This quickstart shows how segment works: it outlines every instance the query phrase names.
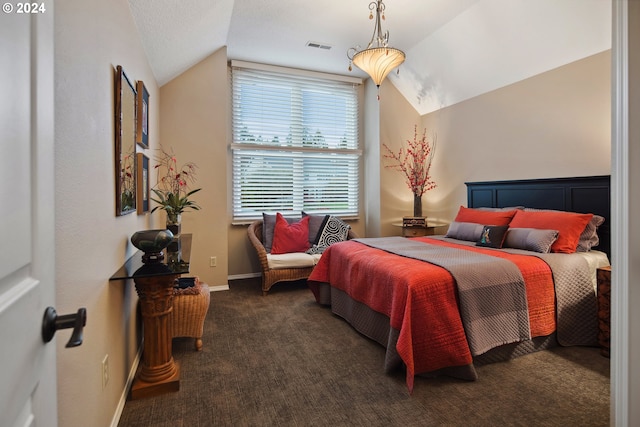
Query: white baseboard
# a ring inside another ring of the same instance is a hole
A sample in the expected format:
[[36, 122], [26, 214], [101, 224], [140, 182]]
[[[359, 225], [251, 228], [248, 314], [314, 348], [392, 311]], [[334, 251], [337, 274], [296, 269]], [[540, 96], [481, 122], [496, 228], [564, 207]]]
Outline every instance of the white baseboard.
[[111, 423], [111, 427], [117, 427], [118, 425], [127, 400], [128, 392], [130, 389], [135, 378], [136, 373], [142, 356], [143, 348], [143, 342], [141, 342], [138, 351], [134, 360], [130, 371], [123, 391], [120, 400], [118, 404], [113, 418]]
[[254, 278], [261, 277], [261, 273], [245, 273], [247, 274], [242, 274], [232, 275], [228, 276], [228, 280], [236, 280]]
[[229, 285], [227, 284], [225, 285], [221, 285], [209, 286], [209, 288], [210, 292], [214, 292], [223, 291], [229, 290]]

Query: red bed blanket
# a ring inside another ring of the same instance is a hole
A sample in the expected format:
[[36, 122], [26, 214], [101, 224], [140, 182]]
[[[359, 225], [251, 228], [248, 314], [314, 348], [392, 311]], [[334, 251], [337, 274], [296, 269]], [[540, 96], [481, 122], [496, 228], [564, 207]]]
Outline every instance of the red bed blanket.
[[[352, 298], [389, 317], [391, 327], [399, 331], [396, 350], [406, 366], [407, 384], [412, 391], [414, 374], [434, 371], [445, 367], [464, 366], [473, 363], [459, 311], [454, 278], [443, 268], [423, 261], [403, 257], [353, 241], [347, 241], [332, 245], [326, 250], [308, 280], [310, 288], [318, 301], [318, 283], [326, 283], [349, 294]], [[531, 333], [532, 337], [548, 335], [556, 330], [554, 283], [549, 265], [537, 257], [509, 254], [493, 250], [460, 245], [424, 237], [415, 239], [426, 243], [469, 250], [508, 259], [517, 265], [525, 281]]]

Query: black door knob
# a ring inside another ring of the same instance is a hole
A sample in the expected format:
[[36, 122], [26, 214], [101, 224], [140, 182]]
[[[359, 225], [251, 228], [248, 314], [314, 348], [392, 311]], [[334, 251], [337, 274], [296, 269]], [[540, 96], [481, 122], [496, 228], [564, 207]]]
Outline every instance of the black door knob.
[[86, 324], [86, 308], [80, 308], [77, 313], [73, 314], [58, 316], [56, 310], [52, 307], [47, 307], [44, 314], [42, 326], [42, 340], [46, 343], [51, 341], [57, 330], [64, 329], [73, 328], [72, 336], [66, 345], [66, 347], [75, 347], [81, 345], [83, 340], [83, 329]]

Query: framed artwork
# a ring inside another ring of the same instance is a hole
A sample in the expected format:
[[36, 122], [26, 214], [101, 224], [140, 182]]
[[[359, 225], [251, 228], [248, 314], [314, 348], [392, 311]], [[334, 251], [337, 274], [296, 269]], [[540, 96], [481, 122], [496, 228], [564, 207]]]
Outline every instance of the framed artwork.
[[150, 211], [149, 204], [150, 187], [149, 180], [149, 158], [142, 153], [137, 153], [136, 158], [137, 196], [137, 211], [138, 215], [146, 213]]
[[149, 113], [148, 106], [149, 94], [142, 81], [137, 81], [137, 85], [136, 120], [137, 127], [136, 130], [136, 143], [144, 148], [148, 148], [149, 131], [148, 120]]
[[116, 216], [122, 216], [136, 211], [136, 181], [135, 166], [136, 158], [135, 154], [136, 148], [135, 136], [136, 130], [136, 90], [121, 66], [117, 65], [115, 72], [115, 175], [116, 192], [115, 196]]

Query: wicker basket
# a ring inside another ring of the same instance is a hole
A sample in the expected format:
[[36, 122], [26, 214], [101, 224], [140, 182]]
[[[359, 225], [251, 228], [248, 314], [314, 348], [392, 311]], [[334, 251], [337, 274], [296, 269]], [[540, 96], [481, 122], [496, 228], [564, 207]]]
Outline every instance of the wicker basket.
[[174, 290], [173, 309], [169, 317], [170, 329], [172, 337], [191, 337], [195, 338], [195, 349], [199, 352], [202, 348], [202, 339], [205, 319], [210, 303], [210, 291], [208, 285], [200, 282], [196, 278], [196, 285], [192, 288], [178, 289]]

